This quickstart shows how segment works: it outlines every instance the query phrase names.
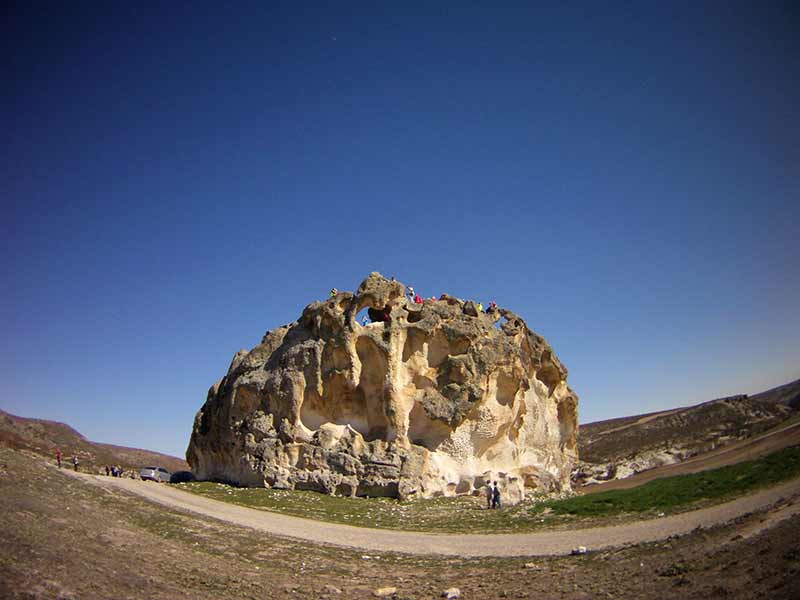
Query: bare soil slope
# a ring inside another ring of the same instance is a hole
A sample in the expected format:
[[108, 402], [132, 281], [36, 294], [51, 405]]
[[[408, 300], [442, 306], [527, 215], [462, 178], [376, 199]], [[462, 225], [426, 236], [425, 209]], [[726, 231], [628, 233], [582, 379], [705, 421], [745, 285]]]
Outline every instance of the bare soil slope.
[[681, 461], [716, 450], [721, 447], [755, 437], [776, 427], [795, 416], [800, 402], [800, 379], [793, 382], [753, 396], [742, 395], [713, 400], [699, 405], [581, 425], [579, 437], [579, 452], [581, 463], [575, 479], [576, 483], [593, 482], [597, 479], [610, 479], [626, 477], [630, 474]]
[[630, 489], [659, 478], [696, 473], [746, 461], [753, 460], [791, 446], [800, 445], [800, 421], [778, 427], [774, 430], [701, 454], [682, 462], [658, 467], [636, 474], [624, 479], [618, 479], [582, 487], [578, 491], [582, 494], [596, 493], [613, 489]]
[[61, 449], [66, 462], [73, 454], [78, 456], [82, 468], [96, 472], [105, 465], [120, 465], [126, 470], [136, 469], [152, 464], [163, 466], [172, 472], [188, 470], [188, 464], [183, 459], [147, 450], [94, 442], [88, 440], [76, 430], [66, 424], [53, 421], [20, 417], [0, 410], [0, 445], [15, 449], [26, 449], [53, 460], [56, 448]]

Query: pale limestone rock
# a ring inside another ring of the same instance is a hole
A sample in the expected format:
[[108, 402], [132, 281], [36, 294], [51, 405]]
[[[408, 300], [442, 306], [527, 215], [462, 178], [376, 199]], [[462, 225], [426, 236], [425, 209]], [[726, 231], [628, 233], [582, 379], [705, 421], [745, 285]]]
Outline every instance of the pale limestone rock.
[[[249, 352], [238, 351], [226, 376], [213, 386], [197, 416], [186, 457], [197, 477], [245, 485], [317, 490], [329, 493], [407, 498], [477, 493], [490, 481], [499, 481], [505, 504], [522, 501], [526, 490], [561, 491], [569, 488], [570, 472], [577, 459], [577, 396], [566, 384], [567, 371], [544, 339], [530, 330], [521, 318], [505, 308], [488, 313], [478, 311], [475, 303], [448, 296], [419, 305], [407, 300], [404, 285], [373, 272], [354, 294], [346, 291], [306, 307], [298, 321], [267, 333], [260, 344]], [[373, 320], [388, 319], [361, 326], [359, 312], [368, 307]]]

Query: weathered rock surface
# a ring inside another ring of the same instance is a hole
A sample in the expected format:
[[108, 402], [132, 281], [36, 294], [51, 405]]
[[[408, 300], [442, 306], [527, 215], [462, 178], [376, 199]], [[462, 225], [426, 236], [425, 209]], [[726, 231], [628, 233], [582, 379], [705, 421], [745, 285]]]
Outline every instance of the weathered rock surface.
[[[501, 482], [505, 503], [519, 501], [527, 490], [560, 491], [570, 486], [570, 473], [577, 459], [577, 395], [566, 385], [567, 371], [542, 337], [531, 331], [520, 317], [505, 308], [481, 313], [475, 303], [447, 296], [416, 305], [405, 297], [405, 285], [372, 272], [355, 293], [341, 292], [325, 301], [309, 304], [295, 323], [268, 332], [257, 347], [235, 354], [227, 374], [209, 390], [207, 401], [197, 414], [186, 458], [199, 479], [227, 481], [241, 485], [318, 490], [329, 493], [407, 498], [478, 492], [490, 479]], [[374, 319], [390, 319], [359, 325], [359, 312], [367, 308]]]

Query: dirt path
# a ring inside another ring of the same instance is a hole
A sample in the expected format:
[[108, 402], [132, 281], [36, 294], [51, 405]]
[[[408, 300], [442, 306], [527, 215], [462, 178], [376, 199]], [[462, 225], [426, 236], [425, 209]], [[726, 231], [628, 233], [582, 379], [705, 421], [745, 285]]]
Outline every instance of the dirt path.
[[422, 555], [432, 554], [469, 557], [539, 556], [565, 554], [580, 545], [594, 550], [659, 540], [723, 523], [742, 515], [771, 506], [780, 500], [800, 495], [800, 478], [772, 488], [720, 505], [668, 517], [613, 526], [579, 530], [517, 534], [467, 535], [408, 532], [362, 528], [305, 519], [242, 507], [206, 498], [166, 485], [127, 479], [121, 479], [66, 472], [107, 489], [121, 489], [171, 508], [183, 510], [274, 535], [299, 539], [315, 543], [358, 548], [368, 552], [393, 552]]

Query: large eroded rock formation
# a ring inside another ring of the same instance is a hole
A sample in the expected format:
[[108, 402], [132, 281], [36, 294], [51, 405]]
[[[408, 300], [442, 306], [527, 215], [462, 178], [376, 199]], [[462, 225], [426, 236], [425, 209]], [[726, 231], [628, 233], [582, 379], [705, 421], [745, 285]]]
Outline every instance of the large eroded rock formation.
[[[212, 387], [196, 418], [186, 457], [197, 478], [227, 481], [241, 485], [309, 489], [333, 493], [407, 498], [473, 492], [490, 479], [500, 481], [508, 500], [520, 500], [526, 488], [553, 492], [569, 487], [570, 472], [577, 458], [577, 396], [566, 384], [567, 371], [542, 337], [531, 331], [520, 317], [502, 308], [485, 314], [474, 303], [447, 296], [418, 305], [406, 299], [404, 285], [372, 272], [355, 293], [345, 292], [307, 306], [297, 322], [268, 332], [256, 348], [236, 353], [226, 376]], [[360, 325], [356, 315], [366, 307], [376, 319], [388, 314], [390, 321]]]

